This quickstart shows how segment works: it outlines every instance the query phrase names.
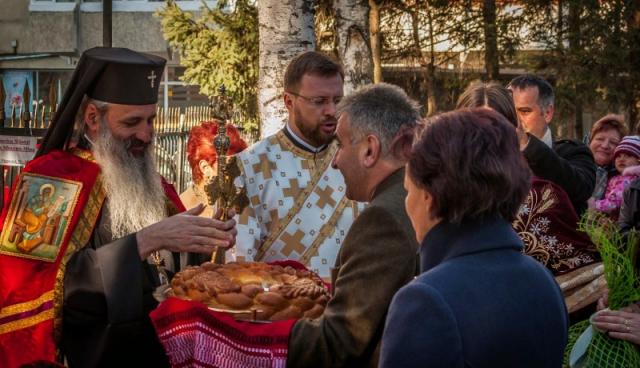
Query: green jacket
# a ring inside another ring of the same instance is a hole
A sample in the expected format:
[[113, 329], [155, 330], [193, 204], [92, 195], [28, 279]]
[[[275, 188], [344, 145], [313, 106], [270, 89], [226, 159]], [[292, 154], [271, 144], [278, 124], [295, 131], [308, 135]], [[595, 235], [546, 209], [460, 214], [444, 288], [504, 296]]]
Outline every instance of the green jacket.
[[416, 276], [418, 246], [413, 228], [404, 208], [406, 193], [403, 187], [404, 169], [399, 169], [380, 183], [376, 189], [373, 200], [354, 222], [346, 236], [336, 261], [333, 283], [334, 295], [328, 304], [322, 317], [314, 320], [300, 320], [294, 326], [289, 340], [288, 367], [377, 367], [381, 339], [388, 308], [396, 291]]

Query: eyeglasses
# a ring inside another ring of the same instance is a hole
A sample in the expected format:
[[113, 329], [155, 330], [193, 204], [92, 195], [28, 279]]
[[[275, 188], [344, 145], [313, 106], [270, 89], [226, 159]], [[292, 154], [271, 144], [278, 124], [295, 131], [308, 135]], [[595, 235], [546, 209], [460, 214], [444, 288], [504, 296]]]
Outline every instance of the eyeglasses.
[[336, 105], [340, 102], [343, 96], [337, 96], [332, 98], [328, 97], [319, 96], [315, 97], [309, 97], [298, 94], [290, 91], [285, 92], [300, 98], [310, 103], [314, 106], [319, 108], [327, 105], [332, 102]]

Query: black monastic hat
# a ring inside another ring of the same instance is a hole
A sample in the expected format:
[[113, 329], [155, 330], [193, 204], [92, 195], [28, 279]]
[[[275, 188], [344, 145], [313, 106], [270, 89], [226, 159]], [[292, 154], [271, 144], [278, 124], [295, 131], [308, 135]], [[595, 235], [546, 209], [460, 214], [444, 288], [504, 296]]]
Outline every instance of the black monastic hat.
[[83, 52], [58, 109], [35, 157], [45, 154], [54, 149], [63, 149], [67, 143], [73, 132], [76, 114], [85, 95], [93, 99], [110, 103], [130, 105], [145, 105], [157, 103], [159, 86], [166, 60], [157, 56], [137, 52], [124, 48], [112, 48], [96, 47]]

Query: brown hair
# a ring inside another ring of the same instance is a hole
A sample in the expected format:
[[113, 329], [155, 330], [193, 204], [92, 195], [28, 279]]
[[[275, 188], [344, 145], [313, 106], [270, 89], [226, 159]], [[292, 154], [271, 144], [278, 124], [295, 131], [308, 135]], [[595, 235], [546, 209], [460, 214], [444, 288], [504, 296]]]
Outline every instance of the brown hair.
[[610, 130], [616, 130], [619, 134], [621, 139], [627, 135], [627, 128], [623, 116], [615, 114], [608, 114], [596, 121], [592, 127], [589, 137], [589, 142], [590, 144], [596, 134], [603, 131]]
[[298, 92], [300, 82], [305, 74], [326, 77], [331, 77], [337, 74], [344, 80], [344, 74], [342, 66], [326, 55], [313, 51], [307, 51], [295, 57], [288, 65], [284, 77], [284, 87], [285, 91]]
[[427, 124], [414, 143], [410, 151], [407, 171], [412, 181], [433, 196], [434, 204], [431, 215], [451, 223], [458, 223], [470, 219], [481, 219], [498, 216], [508, 221], [512, 221], [529, 190], [531, 175], [523, 156], [520, 151], [515, 129], [500, 113], [484, 108], [459, 110], [439, 115], [427, 120]]
[[511, 93], [507, 88], [496, 82], [490, 82], [486, 83], [477, 81], [471, 83], [462, 94], [457, 101], [456, 109], [467, 108], [488, 107], [500, 113], [510, 122], [517, 127], [518, 123], [516, 110], [513, 101]]

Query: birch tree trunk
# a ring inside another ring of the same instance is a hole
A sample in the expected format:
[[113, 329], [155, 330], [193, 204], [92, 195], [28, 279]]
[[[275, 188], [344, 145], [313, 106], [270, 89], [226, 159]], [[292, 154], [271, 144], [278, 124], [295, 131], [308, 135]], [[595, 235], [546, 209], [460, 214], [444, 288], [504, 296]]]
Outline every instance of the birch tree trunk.
[[382, 74], [381, 60], [382, 48], [382, 43], [380, 29], [380, 6], [376, 0], [368, 0], [370, 8], [369, 15], [369, 27], [373, 68], [373, 83], [379, 83], [383, 81]]
[[261, 123], [261, 138], [274, 134], [283, 127], [287, 120], [288, 114], [283, 101], [283, 80], [286, 67], [293, 57], [302, 52], [315, 49], [314, 13], [312, 0], [259, 0], [258, 5], [260, 65], [258, 88], [258, 100]]
[[369, 46], [368, 34], [369, 30], [368, 23], [368, 0], [334, 0], [334, 6], [336, 13], [336, 17], [338, 37], [338, 53], [344, 68], [345, 74], [344, 93], [346, 95], [352, 92], [359, 87], [372, 82], [372, 74], [373, 70], [372, 63], [371, 50]]

